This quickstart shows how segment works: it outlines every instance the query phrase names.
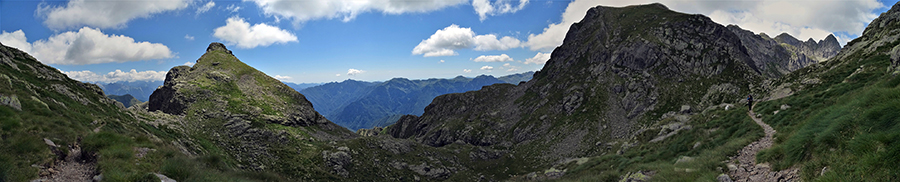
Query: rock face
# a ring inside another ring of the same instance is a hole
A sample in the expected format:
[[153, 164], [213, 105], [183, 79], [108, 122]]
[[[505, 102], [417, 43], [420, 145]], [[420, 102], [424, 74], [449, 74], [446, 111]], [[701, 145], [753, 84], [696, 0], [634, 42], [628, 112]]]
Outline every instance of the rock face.
[[740, 38], [744, 47], [748, 52], [756, 67], [760, 68], [761, 72], [770, 77], [775, 77], [783, 75], [815, 63], [819, 63], [837, 55], [841, 48], [835, 37], [830, 35], [824, 39], [817, 42], [811, 39], [804, 42], [798, 40], [787, 33], [783, 33], [773, 38], [765, 34], [754, 34], [735, 25], [728, 25], [727, 28]]
[[404, 116], [386, 132], [397, 138], [410, 138], [431, 146], [443, 146], [453, 143], [459, 143], [500, 148], [529, 148], [542, 152], [538, 153], [512, 150], [514, 155], [536, 155], [541, 160], [558, 160], [563, 158], [609, 152], [602, 149], [592, 149], [595, 143], [630, 138], [637, 129], [636, 124], [657, 120], [666, 112], [678, 112], [683, 108], [704, 108], [722, 103], [736, 102], [757, 88], [749, 86], [768, 77], [761, 72], [765, 67], [757, 66], [739, 37], [730, 29], [715, 23], [705, 16], [684, 14], [672, 11], [660, 4], [653, 4], [620, 8], [602, 7], [591, 8], [582, 21], [571, 26], [562, 45], [553, 51], [550, 59], [531, 81], [519, 85], [499, 84], [486, 87], [478, 91], [438, 96], [426, 109], [422, 117]]

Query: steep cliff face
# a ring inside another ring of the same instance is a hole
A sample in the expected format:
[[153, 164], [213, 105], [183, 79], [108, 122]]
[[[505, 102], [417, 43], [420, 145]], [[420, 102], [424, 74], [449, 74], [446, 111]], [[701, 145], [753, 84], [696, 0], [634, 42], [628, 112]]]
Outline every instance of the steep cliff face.
[[583, 20], [570, 28], [562, 45], [554, 50], [544, 68], [535, 74], [533, 80], [521, 85], [494, 85], [478, 91], [438, 96], [421, 117], [405, 116], [387, 130], [393, 137], [410, 138], [432, 146], [442, 146], [457, 142], [500, 148], [520, 148], [513, 152], [522, 157], [537, 156], [536, 159], [557, 160], [561, 158], [610, 152], [593, 146], [600, 143], [628, 140], [642, 127], [679, 112], [686, 113], [697, 112], [701, 108], [722, 103], [735, 103], [756, 89], [754, 85], [765, 78], [760, 67], [756, 65], [739, 37], [726, 27], [715, 23], [705, 16], [684, 14], [672, 11], [659, 3], [619, 8], [596, 7], [589, 10]]

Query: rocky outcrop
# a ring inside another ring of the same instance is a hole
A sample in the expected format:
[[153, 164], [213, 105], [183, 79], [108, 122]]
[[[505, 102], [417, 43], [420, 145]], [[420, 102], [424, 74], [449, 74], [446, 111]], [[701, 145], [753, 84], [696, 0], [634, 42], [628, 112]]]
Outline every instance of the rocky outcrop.
[[704, 108], [714, 105], [737, 102], [756, 89], [752, 85], [770, 76], [763, 74], [765, 68], [757, 65], [737, 34], [728, 28], [715, 23], [706, 16], [684, 14], [672, 11], [660, 4], [618, 8], [598, 6], [589, 10], [582, 21], [571, 26], [562, 45], [553, 51], [550, 59], [531, 81], [519, 85], [497, 84], [478, 91], [438, 96], [426, 109], [422, 116], [404, 116], [386, 132], [397, 138], [410, 138], [430, 146], [443, 146], [453, 143], [463, 143], [477, 146], [523, 148], [540, 151], [538, 158], [551, 161], [572, 157], [596, 154], [609, 151], [592, 149], [595, 143], [631, 138], [638, 122], [658, 120], [665, 112], [679, 112], [683, 104], [692, 108]]
[[5, 105], [10, 107], [16, 110], [20, 111], [22, 110], [20, 101], [19, 101], [17, 96], [13, 95], [12, 96], [8, 96], [0, 95], [0, 105]]
[[331, 152], [327, 151], [322, 152], [323, 157], [326, 162], [326, 166], [330, 167], [332, 173], [339, 175], [343, 177], [348, 177], [349, 173], [347, 170], [351, 164], [352, 157], [346, 152], [347, 148], [343, 147], [344, 151]]
[[357, 130], [357, 134], [361, 136], [376, 136], [380, 134], [383, 130], [383, 128], [379, 127], [375, 127], [371, 129], [361, 129]]
[[177, 85], [182, 86], [177, 83], [176, 79], [180, 75], [186, 74], [191, 68], [187, 66], [178, 66], [170, 69], [166, 76], [166, 78], [163, 86], [159, 88], [151, 94], [148, 105], [150, 111], [156, 111], [158, 110], [170, 114], [179, 115], [184, 114], [184, 110], [192, 103], [195, 101], [196, 97], [185, 97], [185, 95], [177, 94], [175, 86]]

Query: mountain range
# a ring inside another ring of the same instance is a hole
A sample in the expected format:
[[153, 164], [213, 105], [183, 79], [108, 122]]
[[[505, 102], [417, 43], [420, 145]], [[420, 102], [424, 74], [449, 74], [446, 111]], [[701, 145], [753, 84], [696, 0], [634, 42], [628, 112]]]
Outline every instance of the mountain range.
[[[658, 3], [623, 7], [595, 7], [588, 10], [583, 20], [571, 26], [564, 40], [541, 69], [528, 82], [491, 84], [478, 90], [434, 96], [420, 115], [400, 115], [394, 124], [358, 135], [332, 122], [318, 107], [330, 108], [329, 113], [349, 109], [352, 102], [365, 107], [399, 109], [396, 105], [416, 106], [421, 102], [411, 97], [393, 97], [418, 92], [411, 88], [450, 89], [454, 80], [480, 84], [500, 80], [487, 77], [420, 80], [395, 79], [377, 83], [350, 80], [308, 88], [324, 96], [314, 99], [241, 62], [222, 43], [211, 43], [193, 66], [177, 66], [168, 71], [164, 83], [151, 94], [148, 102], [127, 108], [106, 97], [99, 86], [76, 81], [19, 50], [0, 45], [0, 180], [5, 181], [59, 180], [66, 181], [158, 181], [164, 178], [185, 181], [640, 181], [888, 181], [899, 178], [900, 124], [900, 32], [900, 2], [869, 24], [861, 36], [841, 48], [831, 36], [825, 40], [800, 42], [785, 34], [772, 38], [716, 23], [704, 15], [677, 13]], [[746, 107], [748, 94], [758, 101], [752, 109]], [[426, 88], [426, 82], [445, 83]]]
[[530, 80], [533, 72], [526, 72], [497, 78], [487, 75], [483, 75], [472, 78], [459, 76], [452, 79], [439, 79], [411, 80], [404, 78], [396, 78], [383, 82], [368, 82], [352, 80], [348, 80], [341, 82], [334, 82], [299, 90], [313, 105], [316, 110], [330, 120], [339, 125], [354, 131], [363, 128], [384, 127], [393, 123], [399, 116], [408, 114], [420, 115], [424, 112], [424, 108], [437, 96], [450, 93], [459, 93], [481, 89], [484, 86], [500, 83], [511, 83], [516, 84], [520, 82]]
[[131, 95], [138, 99], [139, 101], [144, 102], [148, 101], [150, 96], [157, 88], [163, 84], [162, 81], [119, 81], [120, 82], [106, 83], [97, 83], [98, 86], [101, 87], [106, 95]]

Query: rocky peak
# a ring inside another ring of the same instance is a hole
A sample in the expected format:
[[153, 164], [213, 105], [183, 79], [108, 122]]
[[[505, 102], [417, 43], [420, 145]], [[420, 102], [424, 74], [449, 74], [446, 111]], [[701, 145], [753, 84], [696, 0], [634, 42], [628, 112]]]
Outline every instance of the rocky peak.
[[759, 82], [762, 78], [739, 38], [725, 27], [704, 16], [675, 12], [659, 4], [622, 7], [595, 7], [590, 9], [581, 21], [572, 25], [566, 35], [562, 45], [553, 50], [551, 57], [541, 70], [535, 73], [532, 80], [518, 85], [496, 84], [484, 87], [478, 91], [443, 95], [435, 98], [421, 117], [404, 116], [394, 125], [386, 129], [393, 137], [410, 138], [432, 146], [442, 146], [454, 143], [463, 143], [480, 146], [521, 147], [544, 152], [536, 157], [551, 160], [584, 155], [595, 143], [631, 138], [641, 122], [652, 122], [670, 111], [676, 112], [684, 105], [700, 108], [725, 102], [733, 102], [750, 92], [750, 82]]
[[193, 67], [179, 66], [172, 68], [167, 74], [163, 86], [154, 91], [148, 102], [148, 110], [153, 111], [161, 111], [165, 113], [179, 115], [212, 115], [221, 119], [227, 119], [231, 116], [242, 115], [244, 119], [260, 120], [287, 126], [308, 126], [317, 125], [326, 130], [341, 131], [345, 130], [327, 120], [313, 109], [311, 103], [301, 94], [279, 81], [247, 65], [236, 58], [223, 44], [214, 42], [209, 45], [206, 52]]
[[229, 54], [232, 54], [232, 52], [226, 48], [224, 44], [217, 42], [214, 42], [210, 43], [206, 51], [208, 53], [212, 52], [213, 51], [221, 51], [225, 52]]

